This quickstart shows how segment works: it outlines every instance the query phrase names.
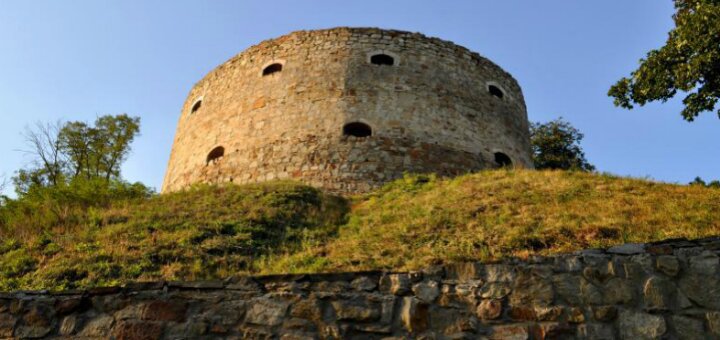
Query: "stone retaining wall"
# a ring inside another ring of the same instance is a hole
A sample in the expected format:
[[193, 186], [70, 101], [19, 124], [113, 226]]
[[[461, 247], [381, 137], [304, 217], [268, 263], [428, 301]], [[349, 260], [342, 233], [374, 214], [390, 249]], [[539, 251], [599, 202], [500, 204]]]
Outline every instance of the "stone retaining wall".
[[431, 267], [420, 272], [402, 273], [368, 272], [287, 276], [242, 277], [216, 282], [165, 282], [135, 283], [120, 287], [62, 292], [18, 292], [0, 295], [0, 338], [10, 338], [167, 339], [261, 338], [302, 339], [331, 338], [382, 339], [422, 338], [427, 339], [540, 339], [573, 338], [598, 339], [712, 339], [720, 336], [720, 237], [693, 241], [674, 240], [651, 244], [629, 244], [605, 250], [589, 250], [567, 255], [508, 260], [498, 263], [467, 263]]

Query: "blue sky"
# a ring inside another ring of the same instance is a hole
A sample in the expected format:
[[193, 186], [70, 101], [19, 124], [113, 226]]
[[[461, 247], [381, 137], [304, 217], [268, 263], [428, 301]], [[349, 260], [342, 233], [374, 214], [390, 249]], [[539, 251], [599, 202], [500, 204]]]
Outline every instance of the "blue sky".
[[680, 119], [680, 99], [629, 111], [615, 108], [606, 93], [611, 84], [637, 67], [637, 62], [648, 50], [662, 46], [671, 27], [673, 9], [671, 0], [540, 1], [516, 0], [421, 1], [417, 0], [309, 1], [184, 1], [4, 0], [0, 9], [0, 174], [10, 175], [29, 161], [18, 149], [23, 149], [22, 129], [36, 121], [77, 120], [93, 121], [97, 115], [125, 113], [142, 117], [142, 134], [133, 145], [133, 152], [123, 169], [126, 178], [160, 188], [181, 106], [191, 86], [210, 70], [251, 45], [295, 30], [348, 26], [368, 26], [416, 31], [456, 42], [489, 58], [514, 75], [524, 90], [531, 121], [546, 121], [562, 115], [585, 134], [584, 147], [587, 157], [601, 171], [685, 184], [696, 176], [720, 178], [718, 142], [720, 119], [708, 112], [691, 124]]

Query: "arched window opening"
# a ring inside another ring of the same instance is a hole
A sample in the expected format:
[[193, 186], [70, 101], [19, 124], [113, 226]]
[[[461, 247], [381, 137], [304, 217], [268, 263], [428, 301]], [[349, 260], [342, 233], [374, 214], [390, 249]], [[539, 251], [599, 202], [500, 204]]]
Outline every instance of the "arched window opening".
[[208, 154], [206, 161], [206, 165], [212, 164], [216, 164], [224, 155], [225, 151], [224, 147], [220, 146], [219, 146], [215, 148]]
[[385, 54], [377, 54], [372, 56], [371, 56], [370, 60], [372, 64], [379, 65], [383, 65], [392, 66], [396, 63], [393, 57], [389, 55]]
[[501, 99], [504, 97], [504, 92], [498, 87], [494, 85], [489, 85], [488, 88], [488, 90], [491, 95]]
[[202, 105], [202, 100], [197, 100], [193, 105], [190, 112], [192, 114], [196, 113], [201, 107]]
[[263, 76], [267, 76], [282, 71], [283, 65], [279, 63], [275, 63], [268, 66], [263, 69]]
[[372, 135], [372, 130], [370, 126], [364, 123], [358, 122], [353, 122], [346, 124], [343, 128], [343, 134], [346, 136], [352, 136], [361, 138], [368, 137]]
[[510, 157], [504, 153], [500, 152], [496, 152], [495, 154], [494, 152], [494, 158], [497, 165], [501, 167], [511, 167], [512, 165], [512, 161]]

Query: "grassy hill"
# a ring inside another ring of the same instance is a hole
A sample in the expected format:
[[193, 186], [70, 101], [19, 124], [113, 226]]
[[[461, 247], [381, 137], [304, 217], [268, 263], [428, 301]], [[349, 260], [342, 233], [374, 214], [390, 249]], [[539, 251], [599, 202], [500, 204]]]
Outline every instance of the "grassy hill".
[[577, 172], [498, 170], [463, 176], [455, 179], [437, 179], [432, 176], [408, 176], [370, 194], [347, 199], [331, 196], [309, 187], [287, 181], [245, 186], [197, 187], [187, 191], [140, 200], [116, 203], [107, 208], [76, 212], [62, 224], [31, 232], [27, 230], [6, 230], [0, 233], [0, 290], [29, 289], [60, 289], [115, 284], [135, 280], [190, 280], [223, 278], [238, 273], [276, 273], [389, 269], [398, 270], [419, 268], [433, 263], [557, 253], [592, 247], [603, 247], [626, 242], [645, 242], [676, 237], [693, 238], [720, 234], [720, 190]]

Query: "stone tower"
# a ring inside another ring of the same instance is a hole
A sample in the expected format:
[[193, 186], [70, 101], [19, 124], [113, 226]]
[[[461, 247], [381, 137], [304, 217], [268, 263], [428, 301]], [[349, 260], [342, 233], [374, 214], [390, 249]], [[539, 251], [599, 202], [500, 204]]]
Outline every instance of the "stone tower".
[[526, 107], [521, 89], [514, 78], [492, 62], [467, 49], [449, 42], [415, 33], [369, 28], [335, 28], [326, 30], [300, 31], [254, 45], [213, 70], [193, 87], [182, 109], [162, 192], [176, 191], [197, 182], [221, 183], [225, 182], [248, 183], [279, 179], [294, 179], [337, 193], [365, 192], [405, 173], [434, 173], [449, 176], [500, 166], [532, 167]]

